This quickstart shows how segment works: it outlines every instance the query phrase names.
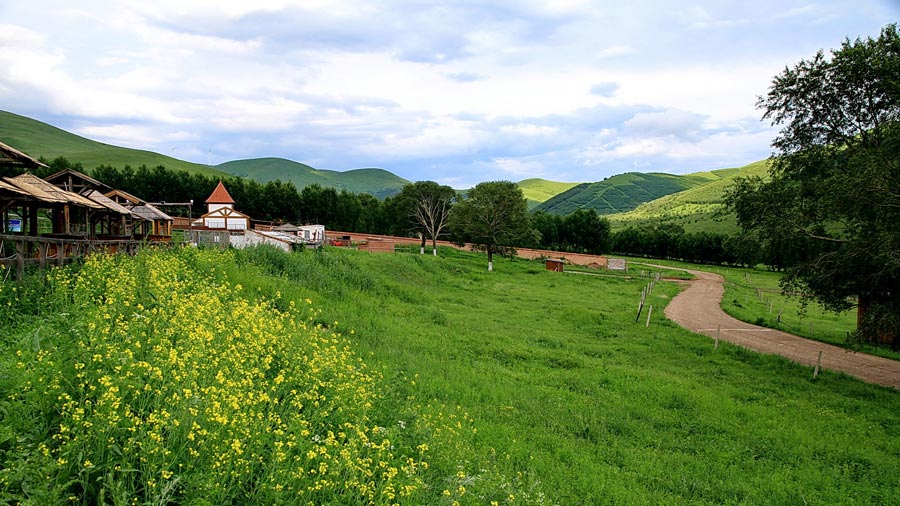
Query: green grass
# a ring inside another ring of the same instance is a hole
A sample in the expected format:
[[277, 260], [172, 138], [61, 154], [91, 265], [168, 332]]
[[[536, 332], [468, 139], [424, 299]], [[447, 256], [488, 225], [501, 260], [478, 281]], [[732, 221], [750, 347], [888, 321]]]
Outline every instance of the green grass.
[[659, 284], [648, 302], [656, 306], [649, 329], [633, 322], [638, 296], [647, 279], [621, 279], [545, 272], [543, 264], [517, 260], [496, 262], [494, 273], [486, 273], [484, 257], [442, 248], [440, 257], [327, 250], [281, 260], [249, 251], [248, 259], [283, 280], [281, 289], [310, 295], [322, 305], [324, 319], [339, 319], [343, 329], [356, 329], [356, 344], [388, 378], [416, 377], [416, 385], [397, 381], [398, 397], [412, 396], [417, 402], [459, 405], [475, 418], [479, 433], [470, 441], [478, 455], [507, 451], [514, 469], [525, 470], [559, 504], [719, 504], [876, 503], [895, 502], [899, 490], [892, 469], [900, 457], [897, 392], [830, 373], [813, 382], [809, 368], [728, 345], [714, 353], [709, 338], [688, 333], [660, 317], [663, 306], [678, 290], [673, 284]]
[[[659, 282], [647, 302], [655, 306], [649, 327], [634, 321], [639, 294], [648, 279], [570, 275], [546, 271], [540, 262], [497, 259], [494, 273], [487, 272], [485, 256], [442, 247], [439, 257], [413, 254], [376, 254], [331, 248], [288, 254], [267, 248], [223, 253], [214, 264], [210, 286], [241, 284], [241, 293], [251, 305], [263, 300], [287, 311], [291, 301], [312, 300], [315, 324], [346, 337], [352, 350], [376, 377], [381, 396], [370, 415], [387, 426], [413, 428], [411, 435], [398, 430], [398, 453], [418, 441], [428, 441], [430, 470], [421, 477], [430, 486], [410, 504], [521, 504], [545, 502], [560, 504], [890, 504], [900, 503], [900, 488], [895, 471], [900, 462], [900, 393], [826, 371], [813, 381], [810, 368], [722, 343], [715, 351], [709, 338], [685, 331], [662, 317], [664, 305], [679, 291], [675, 284]], [[0, 368], [3, 380], [10, 382], [15, 346], [30, 347], [33, 327], [17, 325], [18, 338], [6, 338]], [[59, 308], [40, 306], [38, 294], [27, 295], [36, 319], [59, 313]], [[4, 317], [28, 319], [9, 305]], [[5, 413], [18, 406], [4, 391]], [[443, 413], [443, 421], [459, 420], [459, 425], [433, 422]], [[21, 299], [22, 293], [2, 299], [3, 304]], [[54, 398], [44, 399], [51, 415]]]
[[738, 168], [717, 170], [710, 173], [714, 177], [706, 183], [644, 203], [629, 211], [610, 215], [608, 218], [614, 231], [630, 227], [650, 226], [670, 223], [682, 226], [686, 232], [714, 232], [730, 234], [740, 231], [733, 215], [719, 215], [723, 208], [723, 193], [732, 184], [735, 177], [766, 176], [768, 162], [763, 160]]
[[109, 165], [121, 168], [128, 164], [134, 168], [144, 165], [151, 167], [162, 165], [169, 169], [180, 170], [212, 176], [224, 177], [225, 173], [214, 168], [177, 159], [149, 151], [119, 147], [91, 140], [29, 118], [0, 110], [0, 141], [5, 143], [35, 158], [43, 157], [49, 160], [62, 156], [73, 162], [80, 162], [88, 172], [99, 165]]
[[528, 202], [529, 210], [553, 197], [577, 185], [578, 183], [559, 182], [536, 178], [533, 178], [520, 181], [517, 184], [523, 191], [525, 197]]
[[373, 168], [359, 169], [342, 172], [316, 169], [308, 165], [280, 158], [261, 158], [232, 161], [221, 164], [215, 168], [228, 173], [264, 182], [278, 179], [285, 182], [291, 182], [299, 189], [312, 184], [343, 189], [356, 193], [367, 193], [382, 198], [399, 193], [408, 181], [385, 170]]

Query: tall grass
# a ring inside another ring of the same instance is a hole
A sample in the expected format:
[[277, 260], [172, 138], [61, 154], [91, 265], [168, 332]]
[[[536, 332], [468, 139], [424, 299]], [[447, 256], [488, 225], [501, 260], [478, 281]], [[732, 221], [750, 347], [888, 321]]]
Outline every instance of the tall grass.
[[[6, 318], [16, 320], [0, 354], [0, 502], [81, 503], [266, 504], [276, 503], [353, 504], [894, 504], [900, 502], [899, 392], [827, 372], [812, 381], [810, 368], [724, 344], [714, 351], [711, 340], [679, 329], [660, 315], [679, 287], [659, 282], [647, 302], [654, 305], [649, 327], [634, 321], [638, 299], [647, 279], [552, 273], [533, 261], [501, 260], [489, 274], [481, 256], [442, 248], [438, 255], [379, 254], [331, 249], [290, 254], [260, 247], [245, 251], [149, 253], [134, 259], [94, 259], [79, 271], [66, 268], [30, 289], [42, 301], [21, 314], [11, 309]], [[104, 375], [119, 389], [116, 409], [105, 398]], [[195, 422], [207, 431], [202, 447], [187, 437]], [[287, 446], [289, 433], [296, 439], [285, 463], [279, 461], [277, 443]], [[10, 285], [2, 285], [0, 304], [17, 302]], [[276, 436], [272, 413], [293, 429]], [[126, 450], [132, 437], [142, 451]], [[314, 406], [315, 391], [326, 397]]]

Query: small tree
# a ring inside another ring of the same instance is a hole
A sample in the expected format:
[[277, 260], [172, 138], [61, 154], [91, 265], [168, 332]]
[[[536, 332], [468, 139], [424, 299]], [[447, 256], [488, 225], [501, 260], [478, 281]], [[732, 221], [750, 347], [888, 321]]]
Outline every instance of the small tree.
[[537, 234], [532, 228], [525, 198], [520, 188], [514, 183], [507, 181], [482, 182], [470, 190], [467, 196], [452, 207], [449, 218], [449, 227], [459, 239], [473, 243], [476, 250], [485, 251], [488, 257], [488, 270], [493, 271], [493, 257], [495, 253], [509, 256], [515, 254], [515, 246], [534, 239]]

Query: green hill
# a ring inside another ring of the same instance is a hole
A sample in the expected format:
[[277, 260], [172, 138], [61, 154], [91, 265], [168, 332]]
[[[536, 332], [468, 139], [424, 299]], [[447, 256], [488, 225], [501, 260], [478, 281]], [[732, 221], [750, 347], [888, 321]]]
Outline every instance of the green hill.
[[247, 177], [262, 182], [266, 182], [278, 179], [291, 182], [299, 189], [312, 184], [343, 189], [356, 193], [367, 193], [382, 198], [398, 193], [409, 181], [383, 169], [371, 168], [358, 169], [343, 172], [317, 169], [305, 164], [281, 158], [261, 158], [226, 162], [215, 167], [229, 174]]
[[39, 121], [5, 111], [0, 111], [0, 141], [5, 143], [36, 158], [44, 157], [49, 160], [62, 156], [73, 162], [79, 162], [89, 171], [99, 165], [112, 165], [120, 168], [127, 164], [136, 167], [143, 165], [150, 167], [162, 165], [170, 169], [180, 170], [212, 176], [225, 176], [220, 171], [201, 164], [192, 163], [149, 151], [119, 147], [91, 140], [71, 133]]
[[522, 190], [528, 203], [529, 209], [533, 208], [555, 196], [570, 189], [579, 183], [558, 182], [537, 178], [531, 178], [516, 183]]
[[631, 210], [643, 203], [713, 181], [720, 177], [708, 172], [691, 174], [682, 176], [660, 173], [636, 173], [632, 172], [614, 176], [599, 182], [579, 184], [551, 198], [537, 206], [536, 209], [551, 213], [565, 215], [580, 209], [594, 209], [598, 214], [607, 215]]
[[768, 160], [763, 160], [738, 168], [723, 169], [705, 173], [714, 176], [706, 183], [644, 203], [629, 211], [607, 216], [614, 231], [631, 226], [655, 225], [669, 223], [681, 225], [687, 232], [703, 231], [729, 233], [737, 231], [737, 225], [733, 216], [718, 216], [723, 207], [723, 194], [726, 188], [731, 185], [736, 177], [763, 176], [767, 174]]

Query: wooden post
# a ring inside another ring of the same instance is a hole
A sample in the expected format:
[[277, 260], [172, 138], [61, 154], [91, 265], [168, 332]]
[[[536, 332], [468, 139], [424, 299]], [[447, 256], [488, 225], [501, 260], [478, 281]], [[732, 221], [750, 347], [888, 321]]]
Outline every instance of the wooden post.
[[809, 325], [809, 334], [811, 338], [813, 335], [813, 324], [812, 321]]
[[772, 312], [773, 301], [770, 300], [769, 303], [769, 314], [773, 313]]
[[649, 325], [652, 313], [653, 307], [652, 303], [649, 307], [645, 327], [649, 327]]
[[16, 242], [16, 253], [17, 279], [21, 280], [24, 276], [25, 264], [25, 239]]
[[721, 329], [721, 325], [717, 325], [716, 336], [715, 341], [714, 350], [717, 350], [719, 344]]
[[814, 379], [816, 379], [819, 373], [821, 365], [822, 353], [824, 352], [820, 351], [818, 353], [817, 363], [814, 371], [813, 378]]

